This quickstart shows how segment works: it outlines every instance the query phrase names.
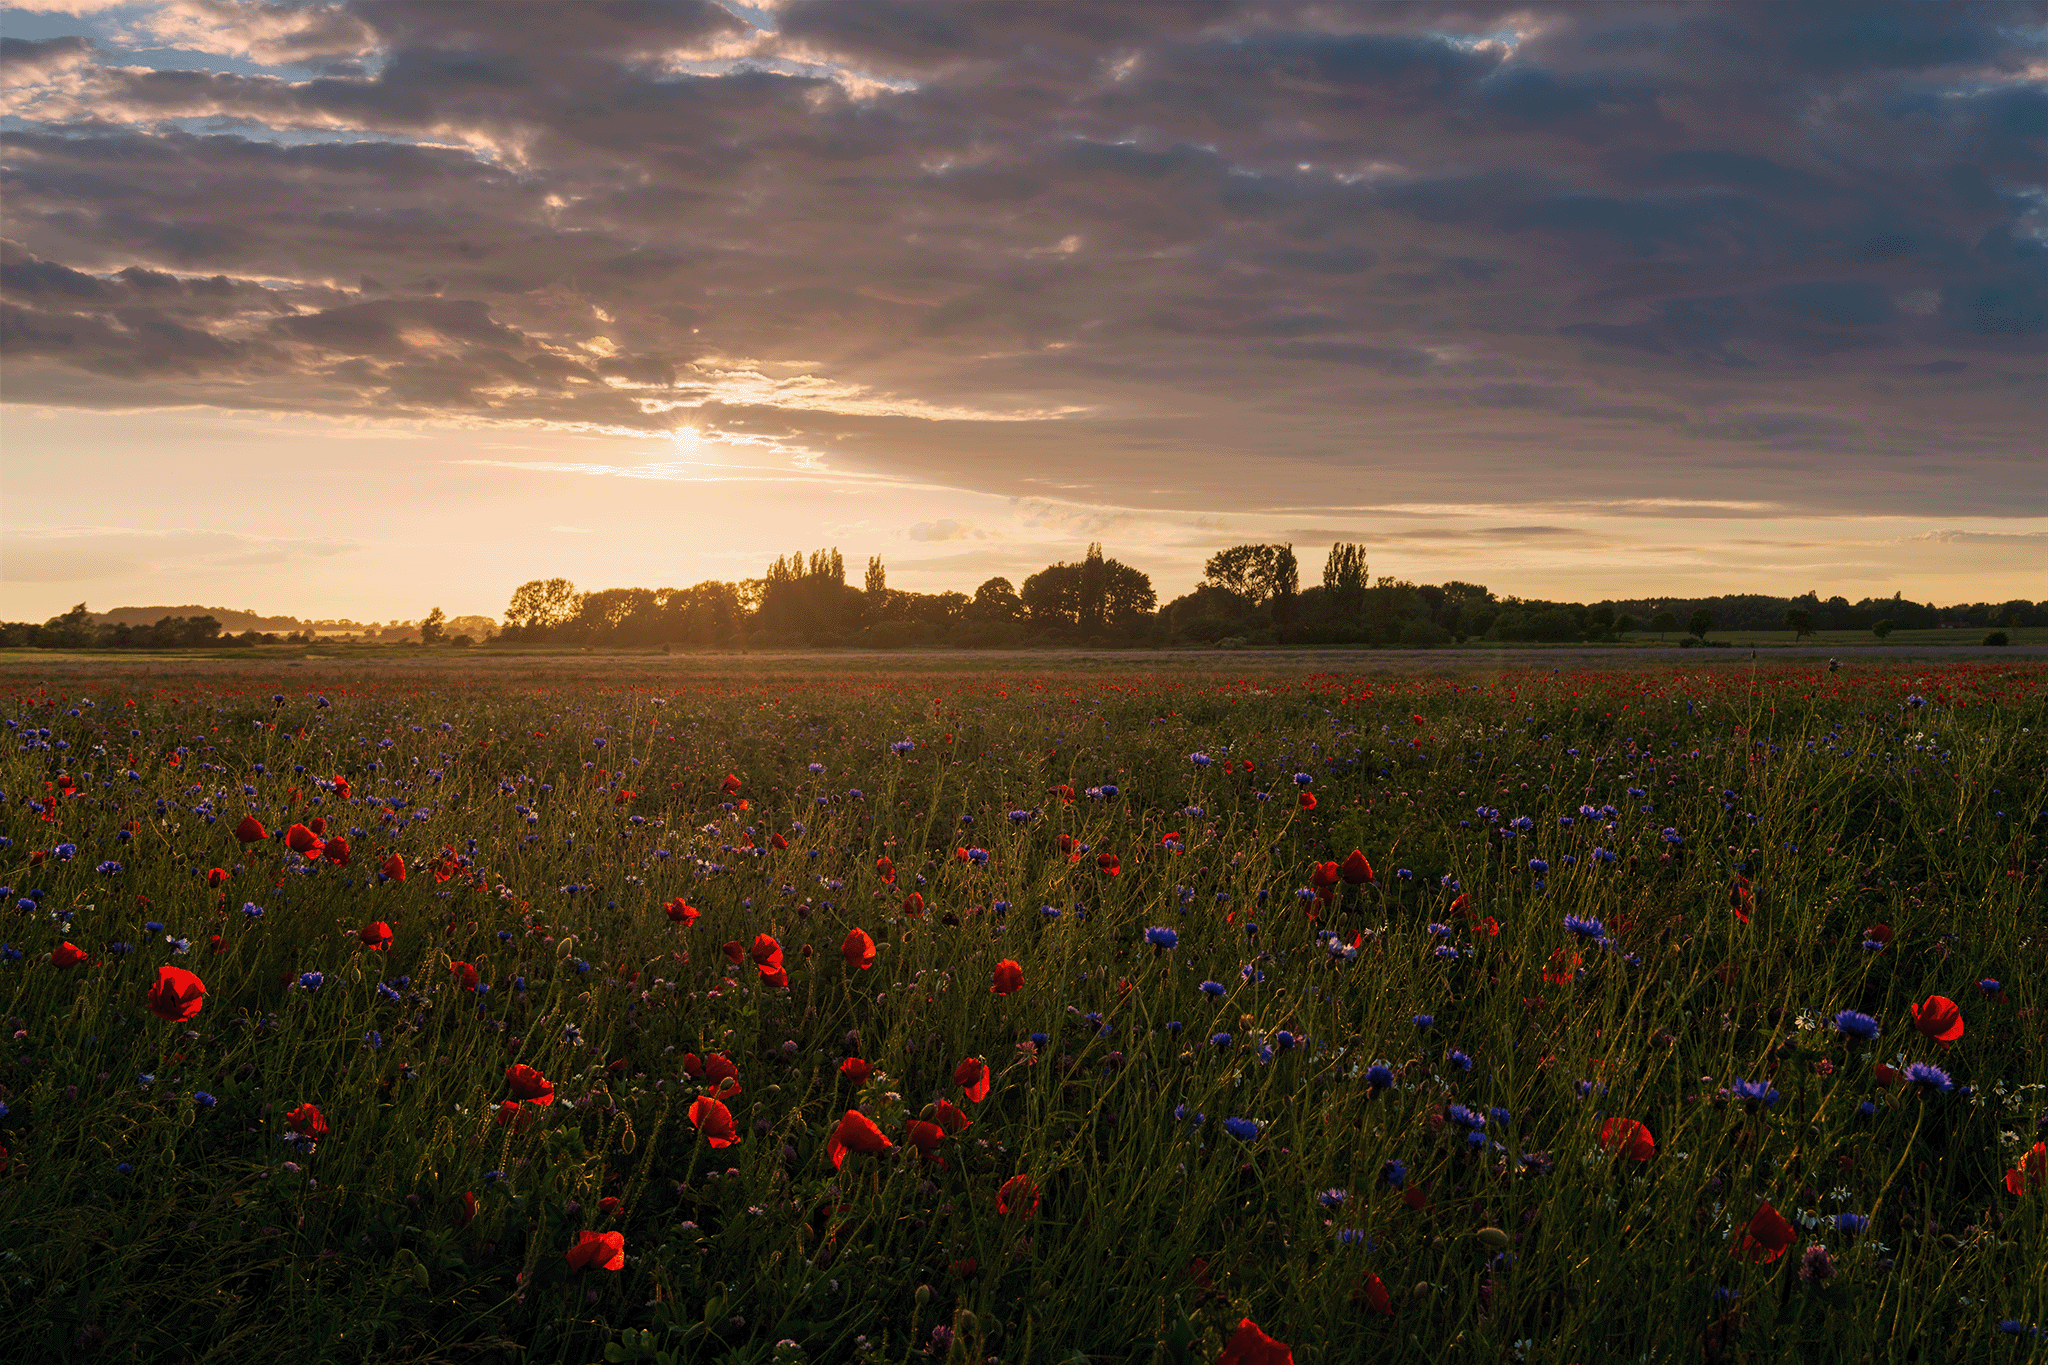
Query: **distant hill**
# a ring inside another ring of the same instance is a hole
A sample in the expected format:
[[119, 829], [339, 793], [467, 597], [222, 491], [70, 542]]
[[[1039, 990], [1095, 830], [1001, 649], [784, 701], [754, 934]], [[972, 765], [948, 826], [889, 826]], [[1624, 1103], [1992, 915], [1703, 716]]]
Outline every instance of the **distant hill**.
[[126, 606], [90, 615], [95, 624], [151, 625], [167, 616], [187, 618], [210, 616], [219, 621], [226, 632], [239, 633], [251, 630], [273, 633], [289, 633], [301, 629], [303, 623], [294, 616], [263, 616], [250, 611], [195, 605], [177, 606]]

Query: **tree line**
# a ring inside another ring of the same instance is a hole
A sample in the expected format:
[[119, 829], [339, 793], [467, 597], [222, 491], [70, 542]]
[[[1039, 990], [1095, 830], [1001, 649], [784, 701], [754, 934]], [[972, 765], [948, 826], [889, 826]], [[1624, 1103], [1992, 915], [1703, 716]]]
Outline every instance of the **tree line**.
[[[1822, 630], [1894, 631], [1949, 626], [1993, 630], [2048, 625], [2048, 602], [2012, 601], [1939, 607], [1902, 598], [1780, 597], [1746, 594], [1693, 599], [1634, 599], [1586, 604], [1496, 595], [1482, 585], [1459, 581], [1425, 585], [1370, 573], [1365, 545], [1333, 544], [1317, 581], [1304, 588], [1292, 545], [1242, 543], [1214, 554], [1194, 590], [1161, 606], [1148, 575], [1109, 557], [1095, 542], [1077, 562], [1052, 563], [1018, 583], [993, 576], [974, 590], [921, 593], [890, 589], [881, 557], [869, 558], [860, 586], [851, 584], [839, 549], [798, 552], [771, 561], [759, 578], [681, 588], [580, 590], [566, 578], [536, 579], [516, 588], [495, 637], [488, 617], [447, 618], [438, 606], [419, 621], [364, 628], [362, 639], [436, 646], [486, 642], [685, 647], [1129, 645], [1374, 645], [1425, 647], [1470, 641], [1573, 643], [1611, 641], [1648, 633], [1706, 644], [1711, 631], [1787, 630], [1800, 637]], [[82, 604], [43, 623], [0, 623], [0, 644], [10, 647], [184, 649], [313, 642], [314, 631], [228, 633], [214, 615], [167, 615], [151, 623], [96, 618]]]

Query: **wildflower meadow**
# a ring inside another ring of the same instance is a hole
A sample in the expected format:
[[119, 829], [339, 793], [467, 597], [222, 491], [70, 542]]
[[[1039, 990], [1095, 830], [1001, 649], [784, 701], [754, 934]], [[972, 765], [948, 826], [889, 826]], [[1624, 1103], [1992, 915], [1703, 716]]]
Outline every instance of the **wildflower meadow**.
[[625, 656], [486, 672], [242, 662], [0, 673], [0, 1307], [15, 1360], [741, 1362], [1994, 1361], [2041, 1359], [2048, 1316], [2048, 929], [2042, 892], [2048, 666], [2029, 661], [1352, 673], [1147, 671], [1131, 654], [1081, 667], [1005, 658], [999, 671]]

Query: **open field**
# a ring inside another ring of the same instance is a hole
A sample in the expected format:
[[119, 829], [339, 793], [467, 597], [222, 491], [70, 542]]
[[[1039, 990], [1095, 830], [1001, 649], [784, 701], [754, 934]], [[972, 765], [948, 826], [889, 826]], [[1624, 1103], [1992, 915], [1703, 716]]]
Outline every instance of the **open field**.
[[2038, 1358], [2048, 1314], [2048, 904], [2042, 893], [2048, 670], [2039, 648], [1913, 650], [1895, 640], [1826, 672], [1827, 644], [1778, 651], [1606, 649], [716, 656], [377, 650], [0, 657], [1, 938], [0, 1305], [30, 1356], [61, 1361], [1212, 1361], [1248, 1317], [1304, 1361], [2013, 1361]]

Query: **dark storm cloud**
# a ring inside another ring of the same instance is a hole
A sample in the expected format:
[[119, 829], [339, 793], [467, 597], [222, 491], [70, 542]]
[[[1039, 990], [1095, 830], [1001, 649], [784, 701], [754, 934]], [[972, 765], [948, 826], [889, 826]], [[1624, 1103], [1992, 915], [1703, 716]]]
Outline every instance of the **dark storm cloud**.
[[129, 67], [108, 37], [5, 44], [9, 107], [22, 117], [4, 166], [11, 397], [130, 406], [153, 384], [161, 400], [758, 434], [922, 479], [971, 466], [978, 487], [1019, 494], [1030, 476], [1158, 506], [1157, 490], [1209, 507], [1280, 465], [1328, 493], [1369, 476], [1381, 501], [1443, 500], [1478, 481], [1503, 499], [1608, 495], [1615, 481], [1741, 468], [1774, 499], [1867, 508], [1923, 507], [1927, 484], [1888, 473], [1927, 451], [1947, 452], [1954, 511], [2039, 509], [2039, 480], [2018, 482], [2043, 416], [2025, 376], [2048, 341], [2048, 95], [2024, 75], [2048, 50], [2001, 5], [932, 4], [835, 0], [773, 6], [762, 29], [716, 3], [364, 3], [294, 7], [177, 0], [141, 22], [166, 41], [244, 61]]

